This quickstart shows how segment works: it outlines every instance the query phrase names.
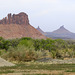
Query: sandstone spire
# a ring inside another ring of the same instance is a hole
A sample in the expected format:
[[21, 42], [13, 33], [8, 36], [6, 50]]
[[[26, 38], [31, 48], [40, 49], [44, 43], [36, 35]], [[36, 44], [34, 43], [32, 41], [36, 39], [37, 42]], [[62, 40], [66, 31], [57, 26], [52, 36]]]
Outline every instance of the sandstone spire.
[[1, 20], [0, 19], [0, 24], [14, 24], [25, 25], [29, 25], [28, 15], [26, 13], [22, 12], [18, 14], [12, 14], [14, 15], [10, 14], [12, 13], [8, 14], [8, 16], [4, 18]]

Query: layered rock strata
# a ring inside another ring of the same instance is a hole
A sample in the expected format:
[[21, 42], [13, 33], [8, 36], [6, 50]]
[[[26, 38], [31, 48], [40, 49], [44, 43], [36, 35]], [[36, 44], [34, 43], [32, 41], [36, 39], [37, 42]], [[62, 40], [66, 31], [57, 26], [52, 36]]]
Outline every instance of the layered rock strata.
[[29, 22], [28, 15], [26, 13], [22, 12], [23, 13], [16, 14], [10, 15], [12, 14], [7, 14], [9, 15], [1, 20], [0, 21], [0, 37], [2, 37], [6, 39], [20, 38], [23, 37], [30, 37], [36, 39], [45, 39], [47, 38], [43, 35], [36, 29], [32, 26], [31, 26]]

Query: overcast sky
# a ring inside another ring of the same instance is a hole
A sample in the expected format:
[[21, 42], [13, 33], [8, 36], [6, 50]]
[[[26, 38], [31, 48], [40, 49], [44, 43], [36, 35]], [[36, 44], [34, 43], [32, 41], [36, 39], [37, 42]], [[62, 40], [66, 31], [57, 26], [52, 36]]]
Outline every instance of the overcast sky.
[[36, 27], [40, 26], [40, 28], [44, 31], [50, 32], [57, 29], [61, 26], [64, 25], [66, 29], [70, 30], [71, 32], [75, 32], [75, 0], [0, 0], [0, 19], [1, 19], [6, 16], [7, 16], [8, 13], [12, 13], [13, 15], [13, 13], [18, 14], [16, 13], [24, 12], [28, 14], [29, 18], [30, 24], [36, 28]]

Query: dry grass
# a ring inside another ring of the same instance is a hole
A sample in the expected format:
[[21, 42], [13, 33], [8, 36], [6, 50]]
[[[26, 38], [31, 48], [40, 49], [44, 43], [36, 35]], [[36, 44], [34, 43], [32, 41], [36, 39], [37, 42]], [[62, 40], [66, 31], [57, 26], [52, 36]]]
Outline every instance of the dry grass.
[[28, 62], [30, 63], [17, 64], [16, 66], [10, 67], [0, 67], [0, 75], [75, 75], [75, 64], [54, 64], [44, 63], [40, 63]]

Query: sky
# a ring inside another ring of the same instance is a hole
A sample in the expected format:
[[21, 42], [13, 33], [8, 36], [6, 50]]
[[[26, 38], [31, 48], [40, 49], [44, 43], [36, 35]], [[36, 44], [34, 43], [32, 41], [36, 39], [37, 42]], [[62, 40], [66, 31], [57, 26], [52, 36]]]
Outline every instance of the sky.
[[23, 12], [27, 13], [27, 14], [29, 18], [30, 23], [33, 27], [37, 28], [39, 26], [43, 31], [47, 32], [51, 32], [57, 29], [61, 26], [64, 25], [64, 27], [70, 31], [75, 33], [75, 0], [0, 0], [0, 19], [1, 19], [7, 16], [8, 13], [17, 14], [21, 12]]

